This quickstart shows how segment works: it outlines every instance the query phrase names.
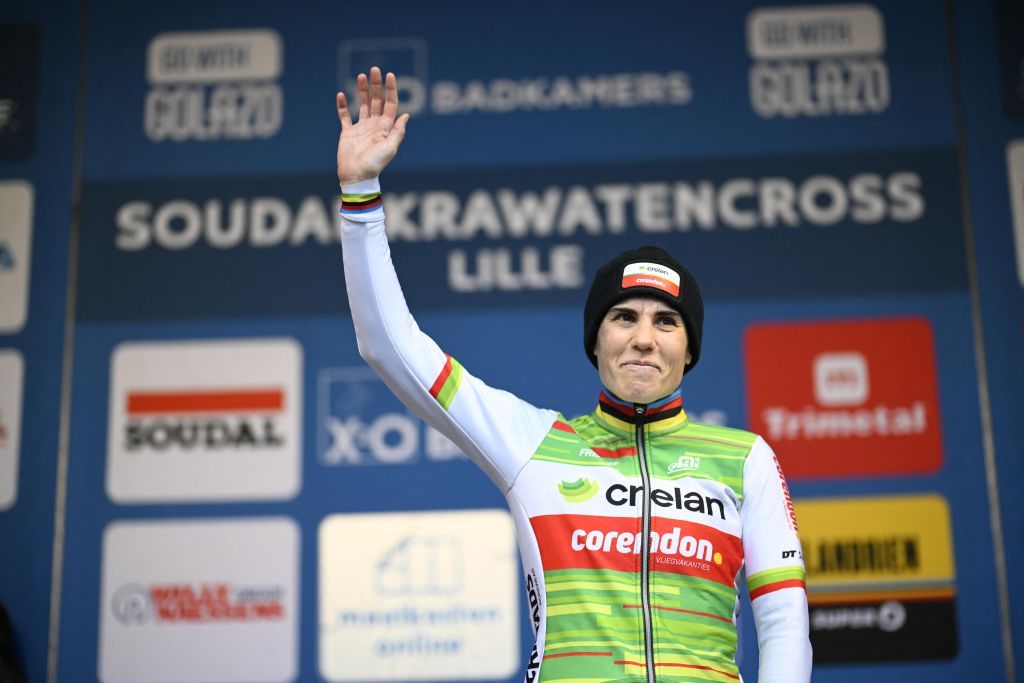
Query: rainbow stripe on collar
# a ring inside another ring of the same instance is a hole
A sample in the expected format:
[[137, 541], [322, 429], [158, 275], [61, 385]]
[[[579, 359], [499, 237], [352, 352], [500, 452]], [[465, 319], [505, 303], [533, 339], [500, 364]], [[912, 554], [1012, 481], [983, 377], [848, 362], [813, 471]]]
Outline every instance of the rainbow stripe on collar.
[[367, 213], [376, 209], [382, 205], [382, 194], [378, 191], [369, 193], [355, 194], [342, 193], [342, 201], [340, 209], [341, 215], [357, 215]]
[[675, 429], [686, 423], [688, 419], [682, 407], [681, 388], [658, 400], [646, 405], [643, 418], [637, 416], [634, 403], [622, 400], [604, 388], [599, 395], [599, 401], [596, 412], [598, 418], [615, 428], [628, 431], [633, 429], [636, 424], [642, 420], [649, 430], [666, 431]]

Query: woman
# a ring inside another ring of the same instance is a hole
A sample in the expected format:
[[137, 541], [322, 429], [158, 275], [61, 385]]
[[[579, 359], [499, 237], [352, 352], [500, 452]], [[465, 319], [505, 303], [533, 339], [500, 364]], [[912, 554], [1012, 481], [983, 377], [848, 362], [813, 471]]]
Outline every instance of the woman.
[[394, 156], [406, 132], [408, 115], [397, 116], [396, 78], [375, 68], [358, 78], [359, 118], [353, 124], [344, 93], [336, 95], [342, 129], [338, 150], [338, 174], [342, 188], [341, 231], [347, 289], [361, 354], [404, 403], [458, 445], [504, 492], [515, 520], [528, 589], [540, 602], [534, 621], [537, 643], [527, 674], [527, 681], [734, 681], [740, 677], [735, 662], [738, 575], [744, 567], [758, 633], [761, 681], [808, 681], [811, 661], [803, 567], [795, 517], [781, 470], [769, 446], [754, 433], [691, 423], [682, 409], [679, 382], [699, 360], [703, 314], [701, 295], [690, 274], [669, 253], [652, 246], [622, 253], [596, 273], [584, 311], [584, 346], [605, 387], [594, 413], [571, 420], [483, 384], [419, 330], [407, 307], [390, 260], [378, 176]]

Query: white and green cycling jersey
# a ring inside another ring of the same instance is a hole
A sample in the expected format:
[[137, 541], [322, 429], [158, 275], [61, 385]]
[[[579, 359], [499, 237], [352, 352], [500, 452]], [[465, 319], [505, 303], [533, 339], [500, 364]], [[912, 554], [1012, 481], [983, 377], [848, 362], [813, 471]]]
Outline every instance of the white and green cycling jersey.
[[737, 582], [745, 575], [758, 633], [761, 681], [807, 681], [811, 675], [804, 570], [793, 509], [778, 460], [763, 439], [749, 432], [691, 422], [683, 410], [679, 391], [647, 406], [626, 403], [603, 391], [594, 413], [571, 420], [482, 383], [420, 331], [408, 310], [390, 259], [377, 180], [343, 187], [341, 231], [347, 289], [361, 354], [403, 402], [462, 449], [503, 490], [515, 521], [537, 642], [525, 679], [550, 683], [738, 681], [736, 661]]

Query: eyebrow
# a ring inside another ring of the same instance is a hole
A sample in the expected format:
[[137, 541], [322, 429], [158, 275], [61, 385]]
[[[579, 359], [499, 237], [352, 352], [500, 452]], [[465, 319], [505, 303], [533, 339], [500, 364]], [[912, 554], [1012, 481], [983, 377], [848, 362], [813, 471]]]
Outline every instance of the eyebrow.
[[[654, 311], [654, 316], [670, 316], [675, 318], [682, 319], [681, 313], [673, 309], [658, 309]], [[609, 313], [614, 312], [622, 312], [631, 313], [635, 315], [639, 315], [637, 309], [625, 306], [614, 306], [609, 309]]]

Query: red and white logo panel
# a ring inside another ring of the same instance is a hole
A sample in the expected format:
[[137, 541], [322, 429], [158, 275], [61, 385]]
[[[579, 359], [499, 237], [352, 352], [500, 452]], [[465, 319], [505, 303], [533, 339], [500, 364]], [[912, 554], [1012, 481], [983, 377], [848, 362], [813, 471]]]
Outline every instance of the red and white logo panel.
[[294, 340], [280, 339], [128, 343], [116, 347], [112, 362], [108, 448], [107, 494], [118, 503], [168, 502], [208, 500], [275, 500], [293, 497], [299, 489], [301, 462], [301, 349]]
[[298, 671], [299, 579], [299, 527], [289, 518], [249, 518], [243, 519], [216, 519], [124, 521], [110, 523], [103, 535], [98, 676], [103, 683], [229, 683], [248, 680], [254, 683], [287, 683], [295, 680]]
[[748, 328], [745, 339], [748, 409], [751, 430], [763, 435], [778, 453], [788, 477], [835, 477], [936, 472], [943, 460], [933, 340], [930, 324], [922, 318], [905, 318], [807, 323], [759, 324]]

